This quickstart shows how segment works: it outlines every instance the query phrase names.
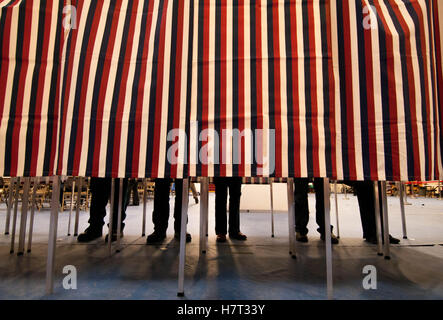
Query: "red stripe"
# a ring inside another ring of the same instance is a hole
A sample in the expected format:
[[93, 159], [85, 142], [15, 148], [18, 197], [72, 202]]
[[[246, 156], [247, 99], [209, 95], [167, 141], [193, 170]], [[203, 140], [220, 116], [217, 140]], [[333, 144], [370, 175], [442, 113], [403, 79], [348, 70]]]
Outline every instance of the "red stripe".
[[[138, 90], [137, 104], [135, 121], [134, 128], [134, 136], [133, 157], [133, 161], [132, 166], [133, 170], [132, 174], [133, 178], [135, 178], [142, 174], [145, 176], [145, 172], [138, 172], [140, 155], [140, 142], [141, 138], [142, 116], [143, 108], [148, 107], [143, 105], [144, 94], [145, 94], [144, 90]], [[142, 62], [141, 65], [141, 75], [139, 83], [139, 88], [144, 88], [147, 80], [146, 75], [147, 64], [149, 49], [149, 44], [153, 17], [153, 1], [149, 1], [148, 12], [146, 34], [144, 45]]]
[[8, 59], [4, 59], [1, 65], [0, 88], [0, 125], [3, 120], [3, 116], [4, 108], [6, 102], [5, 100], [8, 76], [9, 72], [9, 66], [10, 62], [9, 55], [11, 27], [11, 22], [12, 10], [6, 10], [4, 20], [5, 18], [5, 25], [3, 37], [3, 42], [1, 48], [2, 48], [1, 57], [8, 57]]
[[[181, 73], [182, 69], [183, 46], [184, 20], [184, 1], [179, 1], [177, 28], [177, 41], [176, 56], [176, 60], [175, 71], [176, 69], [174, 88], [174, 92], [173, 129], [180, 129], [180, 114], [181, 108], [186, 108], [186, 104], [185, 101], [181, 101], [182, 75]], [[170, 175], [171, 178], [177, 178], [177, 167], [182, 164], [176, 163], [178, 164], [171, 164]], [[180, 143], [179, 137], [172, 143]], [[186, 142], [184, 145], [186, 146]]]
[[152, 159], [153, 161], [151, 169], [151, 174], [153, 178], [157, 178], [162, 176], [164, 174], [158, 172], [159, 161], [158, 157], [160, 148], [161, 123], [162, 105], [163, 76], [165, 61], [164, 62], [165, 45], [166, 19], [168, 8], [168, 1], [170, 0], [165, 0], [164, 5], [164, 9], [162, 13], [161, 22], [159, 44], [159, 49], [158, 72], [157, 76], [156, 99], [155, 112], [154, 135], [154, 148], [153, 153], [154, 155]]
[[106, 56], [102, 58], [105, 59], [102, 78], [99, 91], [100, 92], [97, 111], [95, 141], [93, 155], [93, 166], [92, 175], [97, 177], [99, 175], [100, 157], [100, 149], [102, 138], [102, 123], [107, 120], [103, 119], [104, 115], [105, 101], [108, 82], [112, 60], [112, 57], [115, 43], [120, 11], [121, 10], [122, 0], [117, 0], [113, 14], [112, 24], [111, 28], [109, 41], [107, 50], [106, 51]]
[[220, 141], [219, 159], [220, 163], [219, 167], [220, 173], [219, 171], [220, 176], [226, 176], [226, 163], [227, 147], [224, 135], [224, 133], [227, 127], [227, 105], [226, 107], [227, 99], [226, 95], [227, 91], [227, 66], [226, 62], [227, 56], [227, 45], [226, 47], [227, 39], [227, 17], [226, 0], [220, 0], [221, 13], [220, 22], [220, 26], [216, 26], [221, 29], [220, 34], [221, 39], [220, 40], [220, 88], [215, 88], [216, 92], [218, 89], [220, 92], [220, 114], [215, 116], [214, 122], [219, 121], [220, 127], [220, 132], [218, 132]]
[[372, 38], [372, 31], [370, 28], [364, 30], [365, 55], [366, 77], [367, 96], [368, 118], [368, 137], [369, 149], [370, 171], [371, 179], [378, 181], [378, 163], [377, 154], [376, 113], [375, 107], [374, 84], [374, 70], [373, 66], [374, 62], [374, 58], [372, 54], [373, 49]]
[[[257, 108], [257, 130], [263, 129], [263, 108], [262, 104], [263, 100], [263, 84], [262, 80], [263, 76], [262, 65], [262, 46], [261, 29], [262, 25], [261, 18], [261, 9], [262, 5], [260, 0], [259, 0], [256, 9], [256, 54], [257, 58], [256, 71], [256, 78]], [[258, 170], [263, 162], [262, 142], [260, 142], [255, 144], [254, 150], [256, 154], [254, 157], [257, 164], [257, 168]], [[255, 136], [255, 140], [260, 137]]]
[[11, 176], [17, 176], [18, 157], [20, 142], [20, 136], [21, 122], [24, 117], [23, 112], [23, 106], [25, 90], [25, 83], [29, 67], [29, 61], [34, 59], [28, 59], [29, 55], [29, 50], [30, 46], [32, 21], [33, 17], [29, 17], [28, 14], [32, 12], [32, 3], [26, 1], [25, 5], [26, 7], [25, 28], [24, 26], [23, 45], [22, 52], [18, 54], [20, 54], [22, 58], [22, 66], [20, 72], [19, 79], [18, 94], [17, 92], [16, 110], [12, 137], [11, 160]]
[[[238, 115], [239, 123], [238, 121], [239, 130], [241, 133], [245, 131], [246, 123], [250, 120], [245, 117], [245, 67], [244, 63], [245, 40], [244, 36], [245, 30], [244, 20], [245, 6], [244, 0], [239, 0], [238, 5], [238, 40], [237, 44], [238, 48], [238, 110]], [[246, 157], [245, 153], [246, 147], [246, 138], [242, 138], [239, 142], [237, 155], [238, 154], [240, 158], [240, 163], [238, 166], [238, 176], [244, 176], [245, 174]]]
[[291, 28], [291, 43], [292, 71], [292, 83], [293, 105], [293, 118], [292, 118], [294, 130], [292, 139], [294, 148], [294, 176], [299, 177], [301, 176], [300, 149], [301, 145], [300, 138], [300, 128], [299, 124], [300, 112], [299, 91], [298, 54], [298, 45], [297, 36], [298, 30], [296, 18], [297, 16], [297, 4], [295, 1], [290, 4]]
[[[353, 81], [352, 66], [351, 43], [351, 37], [349, 29], [345, 29], [345, 34], [343, 35], [344, 41], [345, 50], [346, 74], [346, 79], [341, 79], [345, 81], [346, 91], [346, 99], [347, 119], [346, 123], [342, 123], [342, 127], [347, 127], [348, 141], [347, 140], [348, 146], [348, 154], [349, 176], [350, 179], [357, 179], [356, 171], [354, 135], [354, 116], [353, 109], [354, 111], [353, 96]], [[350, 24], [351, 19], [349, 9], [349, 5], [348, 1], [343, 1], [343, 9], [344, 23]], [[354, 89], [359, 90], [359, 87]]]
[[[426, 122], [427, 128], [427, 134], [428, 152], [427, 161], [429, 165], [428, 168], [428, 172], [425, 172], [425, 176], [426, 180], [430, 179], [432, 175], [432, 166], [431, 139], [431, 125], [429, 116], [431, 111], [430, 108], [430, 99], [429, 84], [428, 63], [428, 59], [427, 59], [429, 52], [427, 52], [426, 42], [425, 41], [426, 33], [424, 29], [424, 20], [423, 13], [420, 6], [417, 2], [411, 2], [412, 5], [417, 13], [420, 22], [418, 26], [420, 30], [421, 45], [423, 54], [422, 58], [423, 58], [425, 78], [424, 80], [425, 84], [425, 93], [421, 94], [425, 94], [426, 102], [426, 107], [425, 105], [427, 115], [426, 119], [421, 119]], [[421, 174], [423, 175], [423, 171]]]
[[[53, 0], [49, 0], [46, 5], [45, 18], [44, 33], [45, 35], [43, 41], [42, 53], [47, 55], [44, 57], [42, 57], [42, 63], [40, 69], [38, 83], [36, 104], [34, 124], [33, 132], [32, 143], [31, 147], [32, 151], [30, 174], [32, 176], [36, 176], [38, 156], [40, 137], [40, 130], [42, 114], [43, 105], [43, 97], [45, 90], [49, 89], [44, 87], [48, 66], [48, 62], [52, 57], [54, 47], [49, 48], [49, 43], [52, 25], [51, 24], [52, 9], [53, 5]], [[57, 27], [55, 24], [54, 26], [55, 30]], [[45, 110], [47, 110], [47, 106], [45, 106]]]
[[[97, 40], [96, 36], [98, 31], [98, 27], [104, 2], [100, 1], [97, 3], [97, 7], [95, 13], [96, 18], [94, 18], [90, 30], [87, 30], [90, 36], [88, 40], [89, 40], [87, 50], [84, 54], [86, 55], [82, 81], [81, 92], [79, 107], [79, 113], [77, 121], [77, 135], [75, 141], [73, 169], [72, 174], [74, 176], [78, 176], [79, 174], [80, 161], [82, 149], [83, 139], [83, 132], [85, 117], [86, 101], [86, 97], [87, 93], [94, 84], [94, 79], [92, 80], [92, 84], [88, 83], [89, 78], [91, 70], [93, 51], [95, 43]], [[76, 92], [71, 93], [76, 95]]]
[[[119, 170], [120, 154], [121, 144], [122, 126], [123, 116], [125, 112], [129, 112], [131, 110], [125, 110], [125, 100], [131, 98], [131, 87], [128, 93], [127, 90], [127, 83], [132, 79], [129, 79], [129, 69], [132, 63], [130, 63], [133, 50], [137, 50], [134, 46], [135, 24], [137, 20], [134, 16], [130, 21], [129, 30], [127, 36], [127, 42], [124, 44], [122, 38], [122, 45], [126, 46], [124, 60], [118, 63], [123, 63], [123, 69], [121, 79], [120, 88], [115, 88], [115, 90], [119, 90], [119, 98], [117, 104], [117, 112], [115, 120], [115, 125], [114, 140], [113, 151], [112, 174], [114, 178], [119, 178]], [[137, 7], [139, 1], [134, 1], [132, 10]], [[121, 160], [125, 161], [125, 157]]]
[[310, 63], [311, 95], [312, 127], [312, 140], [313, 162], [314, 177], [320, 177], [319, 158], [319, 140], [318, 123], [317, 121], [318, 117], [317, 76], [317, 69], [316, 64], [317, 62], [315, 49], [316, 47], [315, 30], [316, 32], [314, 20], [315, 22], [313, 2], [309, 2], [308, 5], [309, 27], [309, 41], [310, 49], [309, 47]]
[[282, 133], [281, 110], [281, 84], [280, 61], [280, 47], [279, 38], [280, 30], [278, 9], [279, 11], [279, 3], [277, 2], [273, 4], [272, 12], [273, 14], [273, 38], [274, 60], [274, 99], [275, 97], [274, 112], [275, 128], [270, 128], [275, 130], [275, 172], [276, 176], [282, 176]]
[[[329, 117], [331, 152], [331, 164], [332, 172], [328, 172], [327, 175], [333, 175], [330, 177], [337, 180], [336, 146], [336, 129], [335, 122], [336, 118], [335, 99], [335, 84], [333, 64], [331, 58], [328, 63], [328, 69], [329, 91]], [[325, 3], [326, 15], [327, 35], [328, 57], [332, 57], [333, 53], [332, 52], [331, 14], [330, 2]]]
[[[71, 29], [70, 32], [72, 36], [71, 43], [70, 52], [67, 52], [68, 58], [66, 63], [67, 69], [67, 78], [66, 85], [63, 89], [65, 90], [64, 95], [64, 102], [61, 107], [63, 111], [60, 139], [59, 142], [60, 145], [58, 153], [58, 163], [57, 174], [61, 175], [63, 168], [63, 157], [65, 141], [67, 114], [70, 96], [72, 93], [70, 92], [71, 88], [71, 84], [73, 72], [73, 68], [74, 60], [76, 53], [75, 51], [77, 43], [78, 32], [79, 28], [75, 29]], [[81, 17], [83, 8], [83, 1], [79, 1], [79, 4], [77, 8], [77, 18]], [[57, 138], [53, 139], [54, 143]], [[56, 100], [57, 103], [60, 100]], [[56, 135], [55, 130], [54, 137]], [[54, 129], [56, 128], [54, 124]], [[55, 153], [55, 149], [53, 152]]]
[[[412, 133], [413, 150], [414, 166], [414, 174], [415, 178], [420, 178], [420, 159], [419, 154], [420, 154], [417, 123], [416, 112], [417, 105], [416, 104], [416, 86], [414, 76], [414, 72], [411, 58], [406, 59], [407, 64], [407, 68], [409, 92], [405, 94], [409, 94], [409, 104], [410, 114], [411, 118], [410, 118]], [[409, 35], [409, 29], [407, 24], [401, 12], [399, 11], [397, 6], [392, 6], [393, 10], [396, 15], [405, 34]], [[412, 57], [412, 51], [411, 44], [408, 36], [405, 42], [405, 53], [406, 57]]]

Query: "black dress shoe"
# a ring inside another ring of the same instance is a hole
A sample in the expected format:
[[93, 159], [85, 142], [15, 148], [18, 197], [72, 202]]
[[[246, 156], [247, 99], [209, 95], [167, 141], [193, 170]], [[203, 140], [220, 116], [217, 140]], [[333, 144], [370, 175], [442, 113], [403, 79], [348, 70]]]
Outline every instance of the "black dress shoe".
[[[111, 239], [112, 243], [113, 242], [117, 241], [117, 233], [115, 233], [113, 232]], [[109, 234], [107, 234], [105, 238], [105, 242], [107, 243], [109, 238]], [[120, 238], [123, 238], [124, 234], [123, 236], [123, 231], [121, 231], [120, 236]]]
[[219, 243], [225, 243], [227, 240], [226, 235], [222, 234], [221, 234], [217, 235], [217, 237], [216, 242]]
[[[339, 243], [339, 239], [332, 233], [331, 234], [331, 244], [337, 244]], [[321, 240], [324, 241], [325, 241], [325, 235], [323, 234], [321, 234]]]
[[158, 244], [163, 242], [166, 238], [166, 234], [161, 233], [157, 232], [155, 232], [153, 233], [147, 237], [147, 244]]
[[[192, 240], [192, 238], [191, 234], [187, 233], [186, 236], [186, 243], [190, 243]], [[174, 237], [176, 240], [180, 240], [180, 233], [176, 232], [174, 236]]]
[[[367, 237], [365, 240], [365, 241], [375, 245], [378, 244], [378, 241], [376, 237], [374, 236], [372, 237]], [[400, 242], [400, 240], [396, 238], [392, 237], [394, 236], [389, 235], [389, 240], [390, 244], [399, 244]], [[384, 243], [384, 239], [382, 237], [382, 243]]]
[[307, 243], [308, 242], [308, 238], [307, 235], [304, 235], [299, 232], [296, 232], [296, 241], [304, 243]]
[[95, 230], [88, 228], [87, 228], [84, 233], [80, 234], [77, 239], [79, 243], [87, 243], [102, 237], [102, 231]]
[[229, 236], [231, 239], [242, 241], [246, 241], [247, 240], [247, 236], [243, 234], [240, 232], [236, 233], [230, 233]]

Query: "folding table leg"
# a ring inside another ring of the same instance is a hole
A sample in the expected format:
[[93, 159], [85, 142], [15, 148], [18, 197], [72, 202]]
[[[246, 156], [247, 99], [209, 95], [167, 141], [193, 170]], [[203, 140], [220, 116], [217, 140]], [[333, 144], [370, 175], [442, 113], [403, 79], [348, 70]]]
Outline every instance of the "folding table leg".
[[[112, 178], [111, 186], [110, 203], [109, 225], [109, 229], [108, 234], [111, 235], [112, 235], [113, 231], [113, 214], [114, 206], [115, 186], [115, 180], [116, 179]], [[109, 241], [110, 239], [108, 235], [108, 244], [109, 254], [111, 257], [112, 253], [112, 241]]]
[[200, 206], [200, 244], [199, 242], [200, 248], [200, 253], [205, 254], [207, 250], [207, 239], [206, 235], [207, 233], [206, 226], [206, 222], [208, 215], [208, 211], [209, 189], [209, 178], [201, 178], [201, 182], [200, 199], [201, 199]]
[[288, 202], [288, 215], [289, 237], [289, 253], [292, 257], [292, 258], [296, 259], [295, 242], [295, 213], [294, 190], [294, 180], [293, 178], [289, 178], [287, 182]]
[[76, 213], [74, 231], [74, 235], [75, 237], [78, 236], [79, 219], [80, 211], [81, 198], [82, 188], [82, 182], [83, 182], [81, 177], [78, 177], [77, 182], [78, 180], [77, 187], [77, 194], [76, 209]]
[[14, 197], [15, 195], [13, 214], [13, 220], [11, 238], [11, 243], [10, 252], [11, 254], [14, 253], [15, 240], [16, 228], [17, 220], [18, 202], [19, 198], [20, 182], [20, 178], [16, 178], [15, 193]]
[[59, 201], [60, 176], [54, 176], [53, 179], [52, 195], [51, 206], [51, 211], [49, 232], [48, 247], [48, 251], [46, 271], [46, 292], [48, 295], [53, 293], [54, 285], [55, 258], [56, 250], [57, 229], [58, 225]]
[[187, 222], [187, 218], [189, 195], [189, 179], [183, 179], [182, 208], [181, 220], [180, 239], [180, 246], [178, 284], [178, 296], [183, 298], [184, 294], [184, 275], [185, 271], [186, 249], [186, 244]]
[[13, 206], [14, 191], [16, 180], [16, 178], [12, 178], [10, 179], [9, 192], [8, 203], [6, 219], [5, 230], [5, 235], [9, 235], [10, 225], [10, 219]]
[[143, 209], [142, 228], [142, 237], [145, 237], [146, 235], [146, 219], [147, 201], [147, 188], [146, 179], [143, 179]]
[[391, 259], [390, 258], [390, 250], [389, 231], [388, 210], [387, 202], [386, 181], [382, 181], [384, 182], [381, 182], [382, 188], [382, 201], [383, 207], [382, 211], [383, 215], [383, 227], [384, 247], [384, 258], [387, 260]]
[[383, 253], [382, 242], [381, 221], [380, 216], [381, 218], [381, 211], [379, 199], [379, 182], [375, 180], [374, 185], [374, 198], [375, 216], [376, 226], [377, 246], [377, 254], [382, 257]]
[[324, 198], [325, 220], [325, 236], [326, 258], [327, 282], [327, 291], [328, 299], [333, 299], [333, 286], [332, 263], [332, 248], [331, 233], [330, 204], [330, 188], [329, 179], [325, 178], [323, 181]]
[[24, 178], [24, 185], [22, 202], [21, 213], [20, 225], [19, 236], [18, 256], [22, 256], [24, 253], [25, 248], [26, 228], [28, 212], [29, 196], [30, 183], [30, 179], [31, 178], [28, 177]]
[[337, 238], [340, 238], [340, 234], [339, 219], [338, 201], [337, 183], [337, 181], [335, 181], [334, 184], [335, 203], [335, 207], [336, 221], [337, 234]]
[[38, 178], [34, 178], [33, 190], [32, 194], [31, 207], [31, 212], [29, 230], [28, 243], [28, 247], [27, 252], [29, 253], [31, 252], [32, 242], [33, 233], [34, 221], [35, 214], [36, 200], [36, 194], [38, 182], [39, 181]]
[[273, 184], [271, 180], [270, 184], [270, 188], [271, 206], [271, 218], [272, 238], [276, 237], [275, 236], [275, 229], [274, 212], [274, 205], [273, 188]]
[[74, 199], [75, 187], [75, 178], [73, 181], [71, 193], [71, 199], [70, 208], [68, 224], [68, 231], [67, 235], [70, 236], [71, 236], [70, 232], [71, 224], [71, 219], [73, 208]]
[[[116, 229], [117, 237], [117, 247], [116, 252], [120, 252], [121, 250], [121, 246], [120, 248], [121, 242], [121, 231], [122, 219], [122, 215], [123, 187], [123, 179], [119, 179], [119, 199], [118, 208], [118, 212], [117, 231]], [[108, 239], [108, 241], [112, 242], [112, 234], [109, 234]]]
[[400, 205], [401, 213], [402, 225], [403, 235], [403, 239], [407, 239], [407, 229], [406, 224], [405, 207], [403, 190], [403, 186], [402, 182], [399, 182], [399, 191]]

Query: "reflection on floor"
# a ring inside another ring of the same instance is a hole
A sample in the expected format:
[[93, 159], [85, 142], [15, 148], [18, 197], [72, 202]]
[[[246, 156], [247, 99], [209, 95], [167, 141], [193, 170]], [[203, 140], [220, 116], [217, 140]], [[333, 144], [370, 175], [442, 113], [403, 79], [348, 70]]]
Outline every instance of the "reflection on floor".
[[[60, 213], [56, 265], [55, 295], [45, 296], [45, 270], [47, 250], [47, 232], [49, 224], [49, 211], [38, 212], [36, 216], [33, 251], [21, 257], [9, 254], [10, 236], [3, 235], [6, 211], [5, 206], [0, 206], [0, 299], [177, 299], [178, 243], [174, 240], [171, 220], [168, 239], [162, 246], [147, 246], [141, 235], [142, 207], [129, 207], [122, 252], [109, 256], [103, 239], [87, 245], [78, 244], [75, 238], [67, 236], [68, 212]], [[271, 215], [267, 213], [242, 213], [241, 220], [242, 230], [250, 238], [244, 243], [230, 241], [222, 245], [215, 245], [213, 204], [215, 197], [210, 194], [209, 249], [206, 255], [200, 256], [198, 247], [199, 225], [199, 208], [190, 197], [189, 230], [193, 236], [193, 242], [187, 246], [185, 299], [326, 299], [324, 246], [316, 231], [314, 214], [315, 200], [310, 195], [311, 219], [309, 244], [297, 244], [297, 260], [292, 260], [288, 254], [287, 213], [275, 213], [275, 238], [271, 238]], [[333, 249], [334, 299], [443, 299], [443, 201], [427, 199], [408, 199], [413, 204], [406, 207], [409, 240], [402, 240], [402, 244], [391, 248], [392, 260], [388, 261], [376, 255], [376, 247], [362, 242], [357, 199], [351, 195], [347, 201], [340, 195], [339, 199], [341, 243]], [[389, 198], [391, 234], [401, 238], [401, 224], [398, 198]], [[64, 290], [62, 284], [64, 275], [62, 271], [65, 265], [74, 265], [77, 270], [78, 290]], [[374, 265], [377, 270], [377, 290], [365, 290], [361, 284], [365, 275], [361, 272], [366, 265]], [[147, 231], [152, 232], [153, 226], [151, 220], [152, 202], [148, 202]], [[87, 226], [88, 213], [80, 213], [80, 232]], [[334, 205], [331, 220], [335, 224]]]

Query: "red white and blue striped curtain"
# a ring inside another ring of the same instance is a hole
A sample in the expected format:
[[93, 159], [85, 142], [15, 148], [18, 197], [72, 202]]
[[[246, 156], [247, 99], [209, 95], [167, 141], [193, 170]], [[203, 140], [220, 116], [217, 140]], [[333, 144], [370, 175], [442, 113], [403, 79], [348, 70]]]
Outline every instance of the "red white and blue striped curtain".
[[[0, 0], [0, 41], [1, 49], [0, 82], [0, 176], [36, 176], [57, 174], [86, 176], [141, 177], [225, 176], [326, 177], [341, 179], [404, 180], [430, 180], [443, 177], [441, 140], [443, 124], [441, 94], [443, 90], [440, 28], [443, 18], [438, 16], [438, 0], [237, 0], [64, 0]], [[64, 28], [70, 16], [75, 28]]]

